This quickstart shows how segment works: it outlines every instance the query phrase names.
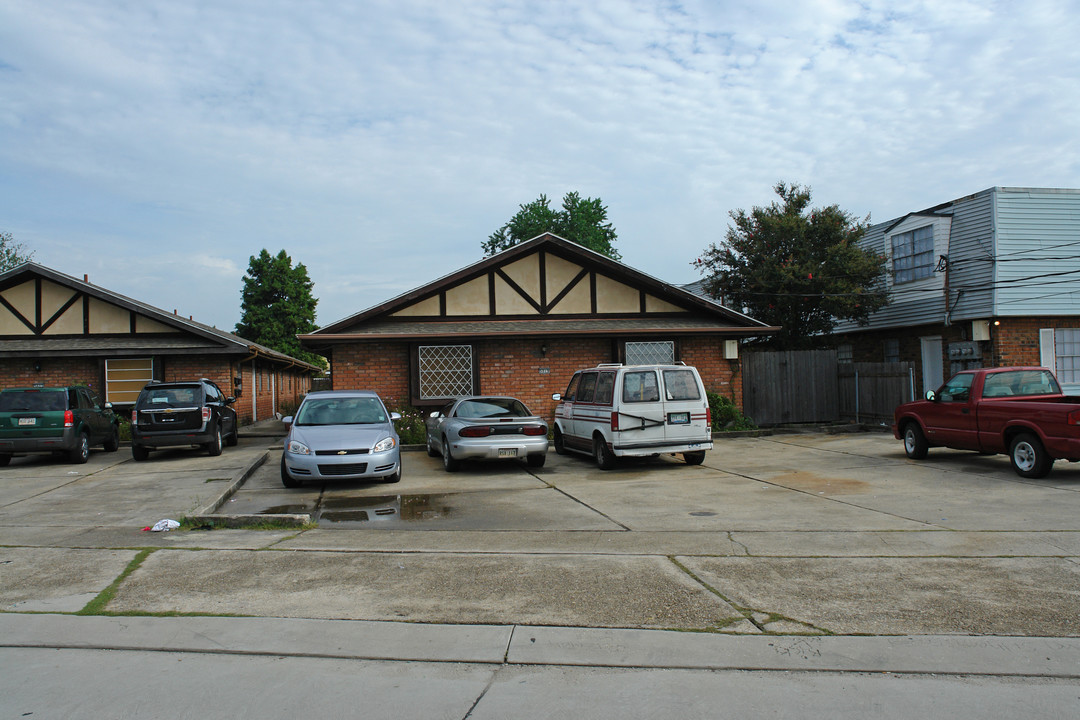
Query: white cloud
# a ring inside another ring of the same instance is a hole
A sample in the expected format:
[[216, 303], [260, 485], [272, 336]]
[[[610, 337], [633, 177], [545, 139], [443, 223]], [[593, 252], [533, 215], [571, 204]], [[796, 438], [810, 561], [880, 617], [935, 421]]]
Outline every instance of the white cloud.
[[780, 179], [811, 184], [817, 201], [882, 219], [998, 184], [1080, 186], [1077, 15], [1069, 2], [992, 3], [780, 2], [578, 2], [454, 4], [384, 0], [361, 3], [236, 2], [213, 4], [71, 0], [46, 3], [15, 1], [0, 8], [0, 222], [39, 250], [37, 259], [60, 268], [97, 263], [97, 282], [158, 294], [165, 269], [186, 256], [185, 282], [167, 303], [196, 306], [196, 319], [229, 326], [238, 318], [240, 280], [250, 254], [283, 248], [310, 268], [324, 323], [359, 311], [480, 258], [480, 243], [524, 202], [576, 190], [607, 202], [625, 261], [674, 282], [696, 279], [688, 262], [725, 231], [728, 210], [771, 202], [771, 186]]

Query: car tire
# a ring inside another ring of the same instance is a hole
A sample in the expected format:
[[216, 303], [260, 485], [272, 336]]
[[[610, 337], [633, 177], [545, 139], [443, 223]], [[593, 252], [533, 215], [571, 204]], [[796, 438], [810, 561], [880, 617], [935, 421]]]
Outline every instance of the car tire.
[[213, 435], [211, 441], [207, 443], [206, 447], [210, 456], [217, 456], [221, 455], [223, 445], [220, 425], [215, 425]]
[[537, 468], [544, 467], [546, 460], [546, 453], [535, 453], [527, 455], [526, 462], [529, 467]]
[[13, 455], [7, 454], [0, 454], [0, 466], [7, 466], [10, 462]]
[[85, 432], [81, 432], [76, 441], [76, 445], [68, 454], [68, 461], [75, 464], [83, 464], [88, 461], [90, 452], [90, 446], [89, 437]]
[[928, 443], [919, 425], [915, 422], [909, 422], [904, 426], [903, 435], [904, 446], [907, 457], [911, 459], [921, 460], [927, 458], [928, 448]]
[[147, 460], [149, 456], [149, 451], [146, 447], [133, 443], [132, 448], [132, 455], [134, 460], [139, 462]]
[[460, 466], [460, 460], [453, 458], [449, 443], [444, 435], [442, 438], [442, 453], [444, 469], [448, 472], [456, 472]]
[[393, 474], [389, 476], [383, 477], [383, 482], [389, 484], [397, 483], [401, 480], [402, 476], [402, 468], [399, 460], [399, 466], [397, 471]]
[[1034, 434], [1022, 433], [1014, 438], [1011, 443], [1009, 455], [1012, 466], [1017, 474], [1026, 478], [1041, 478], [1046, 476], [1051, 470], [1054, 460], [1048, 454], [1040, 441]]
[[115, 452], [119, 449], [120, 439], [118, 426], [114, 425], [110, 435], [103, 443], [103, 447], [106, 452]]
[[615, 457], [602, 435], [598, 433], [594, 436], [593, 449], [594, 458], [599, 469], [604, 470], [609, 470], [615, 467]]
[[284, 487], [292, 489], [302, 487], [302, 482], [294, 478], [289, 474], [285, 461], [284, 454], [281, 460], [280, 468], [281, 480]]
[[553, 432], [553, 444], [556, 454], [561, 455], [565, 455], [566, 453], [565, 442], [562, 434], [559, 428], [556, 426]]
[[432, 443], [430, 436], [426, 436], [426, 445], [427, 453], [429, 457], [435, 457], [439, 455], [439, 454], [435, 449]]
[[683, 458], [687, 465], [701, 465], [705, 459], [706, 451], [693, 451], [691, 452], [683, 452]]
[[234, 429], [225, 439], [226, 446], [233, 447], [237, 446], [239, 441], [238, 432], [238, 428], [236, 428], [234, 423]]

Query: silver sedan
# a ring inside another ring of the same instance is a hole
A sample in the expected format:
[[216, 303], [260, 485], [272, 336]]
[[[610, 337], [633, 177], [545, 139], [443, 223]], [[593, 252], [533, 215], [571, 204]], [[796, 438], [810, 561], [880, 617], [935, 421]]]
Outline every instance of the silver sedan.
[[426, 420], [427, 453], [432, 456], [442, 455], [445, 470], [452, 472], [458, 469], [463, 459], [514, 459], [524, 457], [530, 467], [542, 467], [545, 463], [548, 446], [548, 425], [543, 419], [532, 414], [522, 402], [512, 397], [482, 396], [471, 396], [457, 399], [448, 403], [439, 410], [432, 412]]
[[401, 415], [388, 412], [378, 395], [369, 391], [323, 391], [308, 393], [294, 416], [283, 419], [289, 427], [281, 462], [281, 479], [285, 487], [293, 488], [301, 486], [303, 481], [333, 479], [397, 482], [401, 479], [400, 441], [393, 423]]

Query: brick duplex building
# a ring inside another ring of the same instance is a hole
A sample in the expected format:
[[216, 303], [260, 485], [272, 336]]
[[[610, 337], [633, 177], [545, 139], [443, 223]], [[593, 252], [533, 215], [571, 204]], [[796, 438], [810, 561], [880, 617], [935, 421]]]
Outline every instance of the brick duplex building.
[[563, 391], [574, 370], [604, 362], [684, 362], [698, 367], [707, 388], [742, 403], [737, 339], [769, 334], [777, 330], [747, 316], [663, 282], [553, 234], [543, 234], [391, 300], [300, 337], [305, 347], [329, 358], [334, 389], [364, 388], [377, 391], [389, 405], [425, 407], [442, 404], [447, 398], [469, 394], [508, 394], [522, 399], [534, 412], [551, 417], [554, 407], [551, 394]]
[[79, 384], [88, 386], [105, 402], [111, 402], [118, 411], [129, 410], [142, 387], [150, 380], [164, 381], [207, 378], [215, 382], [225, 394], [237, 397], [235, 407], [242, 424], [268, 418], [283, 409], [294, 407], [310, 387], [312, 374], [321, 372], [320, 368], [223, 331], [153, 307], [32, 262], [0, 274], [0, 387], [26, 386], [39, 383], [48, 386]]

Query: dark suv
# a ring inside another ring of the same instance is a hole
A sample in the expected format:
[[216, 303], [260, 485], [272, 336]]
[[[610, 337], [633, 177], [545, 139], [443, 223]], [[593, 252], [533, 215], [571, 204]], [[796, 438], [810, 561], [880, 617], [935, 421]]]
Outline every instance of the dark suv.
[[119, 446], [119, 420], [107, 402], [103, 407], [95, 396], [83, 386], [55, 387], [34, 386], [26, 388], [11, 388], [0, 391], [0, 466], [7, 465], [15, 454], [55, 453], [65, 454], [72, 463], [87, 463], [91, 446], [101, 444], [107, 452], [115, 452]]
[[236, 412], [230, 405], [235, 402], [235, 397], [226, 397], [215, 383], [204, 378], [197, 381], [153, 382], [145, 386], [138, 397], [132, 416], [132, 456], [137, 461], [147, 460], [150, 451], [165, 447], [188, 446], [202, 446], [213, 456], [221, 455], [223, 442], [233, 447], [238, 441]]

